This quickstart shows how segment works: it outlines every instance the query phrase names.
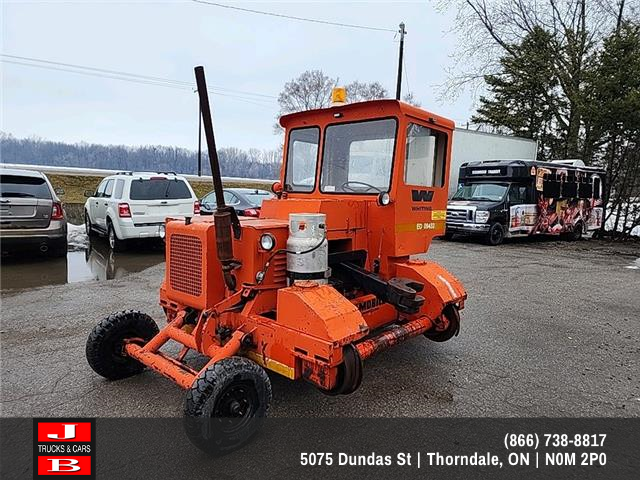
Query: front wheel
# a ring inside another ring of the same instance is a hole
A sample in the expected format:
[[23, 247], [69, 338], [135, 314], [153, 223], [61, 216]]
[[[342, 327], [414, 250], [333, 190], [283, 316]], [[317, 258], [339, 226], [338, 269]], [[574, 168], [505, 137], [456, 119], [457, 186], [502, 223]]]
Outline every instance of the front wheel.
[[196, 447], [213, 456], [220, 456], [235, 450], [248, 442], [261, 426], [262, 420], [267, 414], [272, 397], [272, 393], [270, 381], [264, 369], [249, 359], [235, 356], [223, 359], [215, 363], [200, 373], [187, 393], [184, 406], [185, 422], [185, 430], [189, 439]]
[[498, 222], [494, 222], [491, 226], [488, 232], [485, 237], [485, 244], [492, 246], [496, 246], [502, 244], [504, 239], [504, 227]]
[[113, 314], [105, 318], [94, 327], [87, 340], [86, 349], [86, 357], [89, 364], [94, 371], [105, 378], [112, 380], [121, 379], [143, 372], [144, 366], [136, 360], [128, 356], [124, 350], [125, 340], [130, 339], [136, 339], [144, 345], [159, 332], [158, 326], [151, 317], [139, 311], [128, 310]]

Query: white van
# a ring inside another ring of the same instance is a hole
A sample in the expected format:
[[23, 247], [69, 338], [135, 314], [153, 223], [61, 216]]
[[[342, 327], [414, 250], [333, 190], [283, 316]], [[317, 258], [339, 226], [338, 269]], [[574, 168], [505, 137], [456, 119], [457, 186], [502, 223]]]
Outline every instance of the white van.
[[88, 198], [85, 204], [85, 227], [88, 235], [101, 234], [108, 237], [110, 247], [116, 252], [125, 246], [124, 241], [129, 239], [160, 238], [160, 226], [164, 224], [166, 216], [191, 216], [200, 214], [200, 204], [193, 190], [185, 178], [174, 173], [160, 172], [156, 173], [146, 172], [123, 172], [104, 178], [95, 192], [84, 192]]

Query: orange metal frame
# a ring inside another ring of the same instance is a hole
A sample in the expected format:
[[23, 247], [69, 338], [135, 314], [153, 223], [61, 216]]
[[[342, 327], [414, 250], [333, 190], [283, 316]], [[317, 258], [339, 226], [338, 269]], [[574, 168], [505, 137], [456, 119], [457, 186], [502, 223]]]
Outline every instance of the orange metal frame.
[[[381, 327], [397, 324], [396, 332], [388, 338], [377, 336], [388, 346], [446, 324], [442, 317], [444, 306], [451, 304], [463, 308], [466, 293], [459, 281], [442, 267], [432, 262], [410, 259], [409, 255], [427, 252], [432, 238], [444, 232], [449, 169], [447, 164], [443, 186], [431, 188], [404, 183], [406, 130], [410, 122], [447, 134], [446, 159], [448, 165], [454, 124], [449, 120], [397, 101], [381, 100], [293, 114], [280, 119], [287, 135], [294, 128], [316, 126], [321, 130], [317, 169], [317, 179], [321, 172], [324, 130], [330, 124], [392, 117], [397, 119], [398, 125], [390, 192], [391, 204], [384, 206], [378, 205], [376, 195], [325, 194], [316, 189], [310, 193], [283, 192], [280, 198], [264, 202], [259, 219], [241, 218], [242, 235], [233, 241], [234, 256], [243, 264], [233, 272], [240, 288], [230, 292], [225, 286], [215, 250], [215, 228], [211, 219], [197, 216], [189, 223], [177, 219], [167, 221], [167, 258], [165, 279], [160, 292], [160, 302], [166, 313], [168, 324], [146, 345], [133, 338], [125, 346], [126, 353], [171, 379], [183, 388], [189, 388], [199, 372], [186, 365], [184, 358], [190, 349], [211, 358], [204, 368], [223, 358], [238, 354], [247, 356], [265, 367], [291, 379], [304, 379], [328, 391], [336, 385], [345, 345], [353, 344], [363, 360], [379, 349], [380, 342], [371, 341], [372, 334]], [[286, 258], [284, 252], [275, 256], [261, 249], [259, 239], [264, 232], [274, 235], [277, 250], [286, 246], [289, 213], [326, 213], [329, 248], [367, 251], [366, 269], [372, 270], [374, 259], [380, 264], [379, 274], [382, 278], [405, 277], [425, 284], [423, 294], [427, 300], [416, 315], [402, 315], [391, 305], [379, 302], [373, 295], [364, 293], [348, 299], [330, 285], [302, 281], [288, 287], [286, 276]], [[169, 341], [175, 341], [184, 347], [175, 359], [159, 350]], [[262, 283], [257, 284], [256, 275], [270, 258], [270, 266]], [[415, 199], [412, 190], [428, 191], [429, 202]], [[283, 184], [288, 149], [285, 145], [281, 180]]]

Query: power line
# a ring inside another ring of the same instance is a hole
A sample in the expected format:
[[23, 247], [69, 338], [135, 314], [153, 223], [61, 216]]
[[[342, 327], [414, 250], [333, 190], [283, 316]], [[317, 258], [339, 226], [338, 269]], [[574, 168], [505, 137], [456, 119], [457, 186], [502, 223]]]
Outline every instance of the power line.
[[394, 32], [397, 30], [384, 28], [361, 25], [336, 22], [308, 18], [282, 14], [233, 6], [219, 3], [202, 0], [192, 0], [192, 2], [202, 4], [251, 13], [299, 21], [343, 27], [388, 32]]
[[[154, 83], [146, 83], [164, 86], [168, 86], [185, 87], [189, 89], [195, 89], [195, 83], [183, 81], [119, 71], [87, 66], [21, 56], [6, 54], [0, 54], [0, 56], [13, 59], [15, 61], [3, 60], [3, 62], [45, 68], [52, 65], [51, 70], [56, 70], [87, 74], [91, 73], [95, 76], [101, 76], [121, 80], [141, 80], [137, 83], [143, 83], [142, 80]], [[251, 100], [260, 101], [268, 101], [263, 99], [273, 99], [277, 96], [213, 86], [208, 88], [208, 91], [213, 94], [239, 98], [247, 98], [241, 95], [247, 96], [260, 97], [262, 98], [251, 98]], [[34, 62], [46, 65], [37, 65], [30, 63], [16, 62], [15, 60], [19, 60], [29, 62]]]
[[[175, 85], [169, 83], [157, 82], [147, 80], [123, 77], [87, 71], [74, 70], [62, 67], [58, 67], [47, 65], [41, 65], [30, 63], [2, 59], [1, 62], [6, 63], [45, 69], [72, 73], [102, 78], [112, 79], [146, 85], [158, 86], [186, 91], [194, 91], [193, 87], [189, 86]], [[264, 103], [260, 103], [260, 99], [242, 97], [240, 96], [211, 91], [210, 94], [232, 98], [239, 101], [256, 105], [261, 107], [270, 108], [268, 104]]]

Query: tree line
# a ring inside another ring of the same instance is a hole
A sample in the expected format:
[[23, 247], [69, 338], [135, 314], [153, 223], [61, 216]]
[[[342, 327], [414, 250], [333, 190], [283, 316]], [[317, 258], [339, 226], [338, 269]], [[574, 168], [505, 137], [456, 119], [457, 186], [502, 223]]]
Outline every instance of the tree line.
[[[6, 163], [20, 163], [25, 164], [118, 170], [153, 171], [172, 171], [184, 174], [197, 174], [197, 152], [189, 149], [164, 146], [140, 146], [106, 145], [83, 143], [72, 144], [33, 138], [16, 138], [10, 134], [0, 133], [0, 144], [1, 162]], [[233, 147], [221, 147], [218, 151], [222, 175], [232, 177], [274, 179], [278, 178], [281, 162], [281, 149], [266, 150], [254, 149], [244, 149]], [[202, 152], [202, 174], [211, 175], [207, 151]]]

